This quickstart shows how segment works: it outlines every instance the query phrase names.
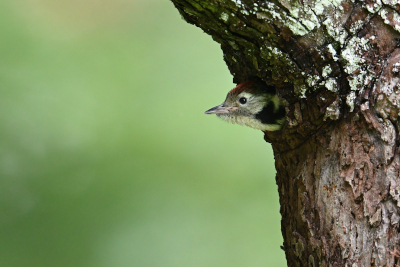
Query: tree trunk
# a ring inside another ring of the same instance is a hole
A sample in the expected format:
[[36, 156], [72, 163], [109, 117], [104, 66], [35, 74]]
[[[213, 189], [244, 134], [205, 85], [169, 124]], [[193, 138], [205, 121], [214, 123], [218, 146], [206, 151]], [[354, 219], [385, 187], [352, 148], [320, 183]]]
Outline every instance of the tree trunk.
[[281, 131], [265, 132], [265, 140], [272, 144], [275, 156], [282, 220], [283, 246], [289, 266], [395, 266], [400, 263], [400, 231], [399, 227], [400, 169], [399, 145], [400, 71], [400, 4], [394, 0], [361, 1], [321, 0], [207, 0], [171, 0], [187, 22], [197, 25], [221, 44], [225, 60], [236, 82], [243, 82], [258, 77], [276, 88], [279, 95], [287, 106], [286, 123]]

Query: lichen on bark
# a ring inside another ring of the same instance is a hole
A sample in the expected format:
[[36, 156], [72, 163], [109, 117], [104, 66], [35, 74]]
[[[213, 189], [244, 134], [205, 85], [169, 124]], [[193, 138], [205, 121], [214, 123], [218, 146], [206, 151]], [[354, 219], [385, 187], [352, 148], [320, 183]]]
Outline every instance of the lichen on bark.
[[278, 188], [280, 195], [284, 248], [289, 266], [394, 266], [399, 263], [400, 239], [399, 228], [400, 174], [399, 140], [400, 92], [400, 4], [393, 0], [352, 1], [348, 0], [274, 0], [268, 1], [246, 0], [172, 0], [184, 19], [201, 28], [220, 44], [224, 54], [224, 59], [237, 84], [257, 77], [276, 88], [278, 94], [286, 105], [286, 124], [280, 132], [265, 132], [265, 140], [271, 143], [274, 149]]

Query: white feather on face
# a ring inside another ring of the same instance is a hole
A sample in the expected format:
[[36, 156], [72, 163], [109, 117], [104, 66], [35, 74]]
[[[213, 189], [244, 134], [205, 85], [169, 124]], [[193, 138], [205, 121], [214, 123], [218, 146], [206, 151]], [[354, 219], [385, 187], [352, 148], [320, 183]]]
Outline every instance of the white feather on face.
[[[224, 103], [224, 107], [234, 107], [238, 108], [227, 114], [217, 114], [217, 116], [224, 120], [234, 124], [244, 125], [252, 128], [257, 129], [264, 131], [275, 131], [281, 128], [281, 124], [263, 124], [256, 116], [269, 102], [273, 102], [275, 111], [279, 109], [280, 101], [277, 95], [272, 96], [268, 94], [260, 94], [255, 95], [249, 92], [241, 92], [239, 95], [229, 94], [228, 95]], [[246, 99], [246, 103], [241, 103], [240, 100], [244, 98]]]
[[285, 112], [282, 104], [278, 96], [274, 93], [274, 89], [265, 85], [266, 84], [260, 86], [260, 83], [252, 82], [246, 82], [238, 85], [228, 93], [224, 102], [220, 105], [210, 109], [205, 112], [207, 114], [215, 114], [224, 120], [229, 122], [247, 126], [264, 131], [275, 131], [280, 129], [285, 119]]

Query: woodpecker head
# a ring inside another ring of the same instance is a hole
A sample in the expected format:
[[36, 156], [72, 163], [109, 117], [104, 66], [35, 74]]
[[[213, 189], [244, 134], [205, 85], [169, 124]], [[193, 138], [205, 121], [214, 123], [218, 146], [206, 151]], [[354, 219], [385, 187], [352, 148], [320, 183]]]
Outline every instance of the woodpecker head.
[[264, 82], [249, 81], [238, 85], [228, 93], [225, 101], [221, 104], [206, 111], [205, 114], [215, 114], [219, 117], [229, 122], [247, 126], [264, 131], [275, 131], [280, 129], [285, 120], [285, 110], [283, 105], [276, 93], [274, 88], [267, 86]]

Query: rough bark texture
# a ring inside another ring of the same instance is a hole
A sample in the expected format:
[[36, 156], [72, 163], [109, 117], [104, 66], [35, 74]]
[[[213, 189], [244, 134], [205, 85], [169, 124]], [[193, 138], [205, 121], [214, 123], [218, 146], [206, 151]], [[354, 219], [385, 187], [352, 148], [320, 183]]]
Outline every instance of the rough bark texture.
[[394, 0], [349, 1], [333, 0], [273, 0], [269, 1], [241, 0], [171, 0], [185, 20], [200, 27], [221, 45], [225, 60], [236, 82], [243, 82], [258, 77], [277, 88], [277, 92], [287, 105], [287, 122], [281, 131], [265, 133], [265, 140], [272, 143], [276, 160], [277, 180], [280, 197], [284, 245], [288, 266], [395, 266], [400, 263], [400, 231], [399, 227], [400, 185], [399, 128], [400, 90], [400, 5]]

